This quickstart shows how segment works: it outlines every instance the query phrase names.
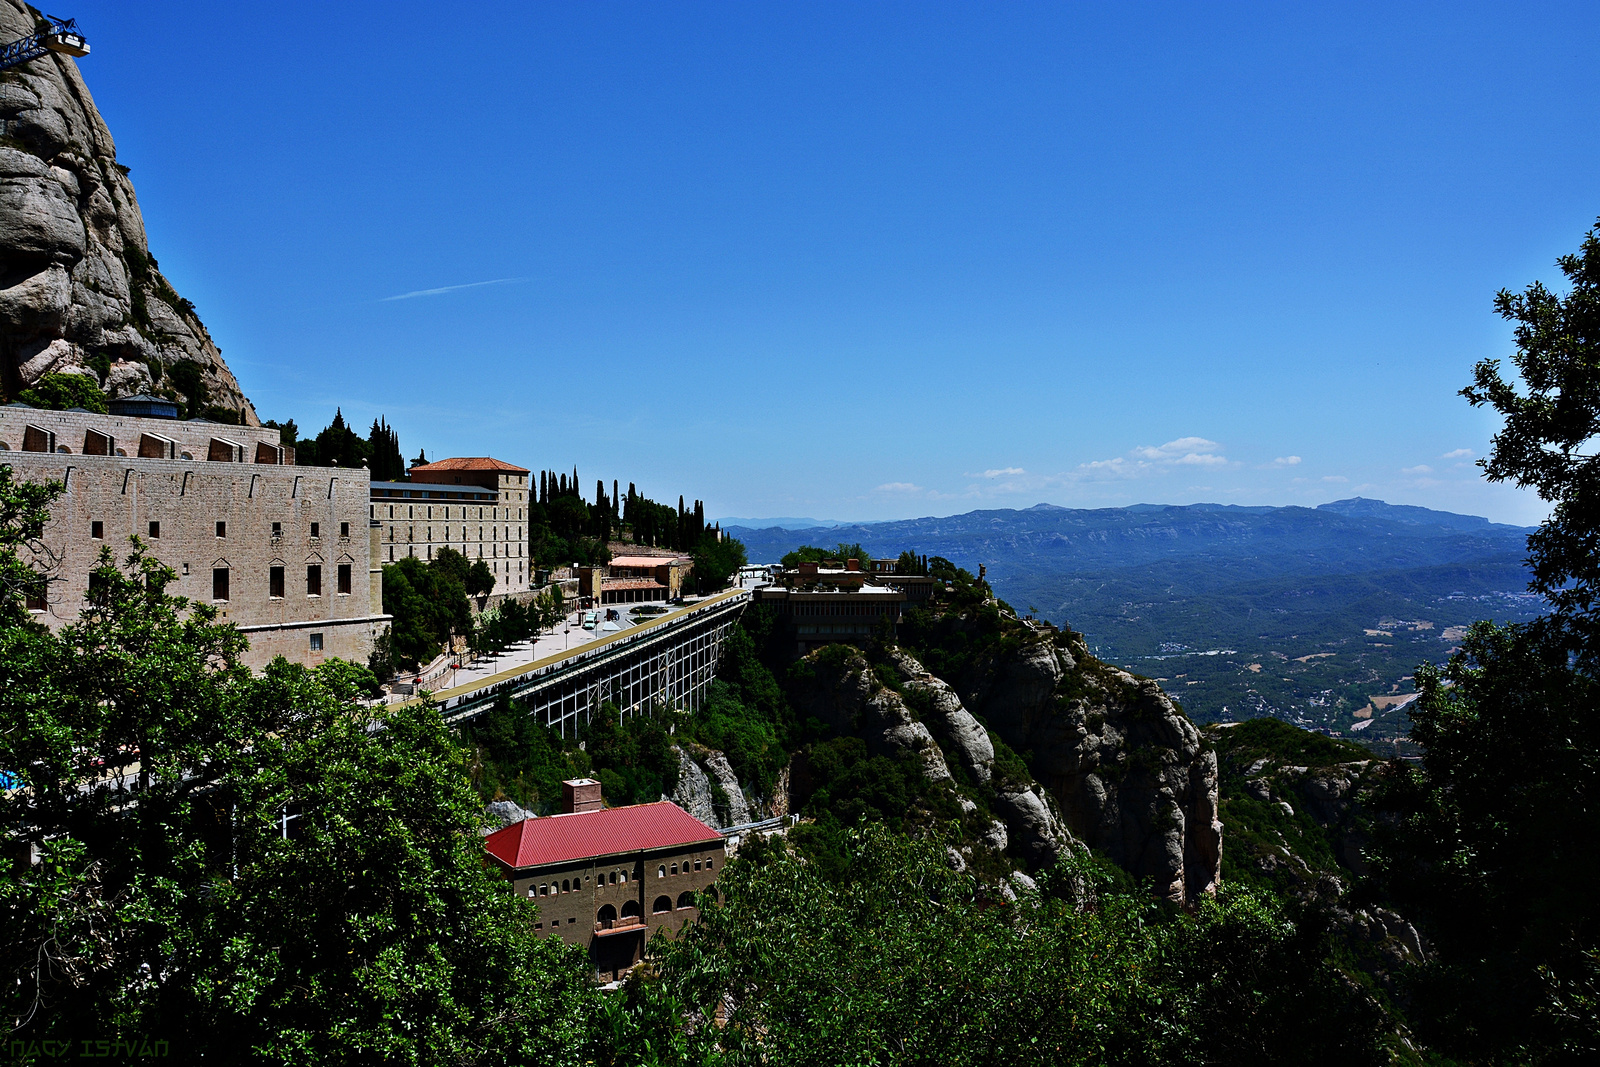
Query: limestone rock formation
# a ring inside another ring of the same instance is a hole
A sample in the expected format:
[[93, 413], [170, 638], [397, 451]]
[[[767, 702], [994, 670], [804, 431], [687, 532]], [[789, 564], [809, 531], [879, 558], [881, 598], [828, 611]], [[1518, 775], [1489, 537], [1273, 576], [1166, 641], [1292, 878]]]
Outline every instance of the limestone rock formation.
[[1069, 830], [1138, 877], [1154, 879], [1158, 893], [1176, 902], [1186, 902], [1213, 891], [1220, 876], [1222, 827], [1217, 814], [1217, 761], [1192, 723], [1153, 681], [1140, 679], [1097, 661], [1071, 635], [1030, 628], [1020, 647], [1002, 641], [971, 664], [955, 682], [962, 703], [1018, 752], [1029, 752], [1034, 773], [1058, 804]]
[[[11, 398], [48, 372], [91, 375], [113, 397], [153, 390], [183, 401], [190, 414], [259, 426], [257, 415], [189, 302], [179, 297], [156, 267], [127, 170], [117, 163], [115, 144], [71, 58], [53, 53], [0, 73], [0, 388]], [[12, 40], [34, 32], [38, 13], [20, 0], [0, 0], [0, 40]]]
[[537, 816], [509, 800], [490, 801], [485, 807], [485, 834]]
[[[923, 776], [931, 783], [952, 787], [953, 780], [942, 744], [949, 745], [977, 781], [989, 783], [995, 751], [981, 725], [968, 713], [952, 690], [903, 650], [891, 653], [892, 662], [904, 679], [905, 696], [882, 683], [861, 653], [844, 645], [812, 656], [813, 671], [789, 694], [799, 714], [813, 716], [842, 733], [860, 735], [872, 755], [915, 756], [921, 763]], [[1036, 869], [1049, 866], [1073, 841], [1031, 780], [1025, 783], [1006, 783], [993, 791], [996, 820], [986, 821], [976, 829], [975, 840], [996, 852], [1009, 852]], [[969, 815], [977, 809], [963, 797], [959, 807]], [[936, 740], [930, 721], [940, 733]]]
[[713, 796], [714, 805], [722, 809], [718, 813], [721, 821], [713, 825], [724, 826], [738, 826], [754, 821], [740, 783], [725, 754], [719, 751], [711, 751], [704, 759], [706, 773], [720, 788], [722, 805], [715, 805], [717, 797]]
[[718, 828], [741, 825], [758, 820], [759, 816], [753, 813], [740, 783], [725, 753], [692, 744], [672, 748], [679, 762], [678, 780], [672, 795], [661, 798], [676, 803], [691, 815], [710, 826]]
[[689, 814], [707, 825], [716, 826], [717, 822], [711, 795], [710, 780], [707, 774], [682, 747], [674, 749], [679, 762], [678, 780], [672, 794], [662, 798], [672, 801]]

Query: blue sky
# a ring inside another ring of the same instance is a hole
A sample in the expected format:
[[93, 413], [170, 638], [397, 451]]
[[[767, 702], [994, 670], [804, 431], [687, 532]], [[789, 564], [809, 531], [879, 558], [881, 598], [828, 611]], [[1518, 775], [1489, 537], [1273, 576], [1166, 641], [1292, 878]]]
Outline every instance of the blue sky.
[[130, 168], [161, 269], [196, 306], [261, 414], [320, 429], [338, 406], [360, 427], [386, 414], [408, 455], [489, 455], [706, 499], [709, 515], [891, 518], [1027, 505], [1109, 506], [1143, 501], [1313, 504], [1356, 494], [1531, 523], [1544, 515], [1536, 497], [1483, 483], [1474, 466], [1496, 424], [1456, 396], [1476, 360], [1508, 354], [1510, 331], [1490, 310], [1494, 290], [1546, 279], [1600, 213], [1600, 98], [1596, 91], [1600, 4], [1469, 5], [917, 4], [134, 4], [81, 0], [72, 10], [95, 50], [79, 64]]

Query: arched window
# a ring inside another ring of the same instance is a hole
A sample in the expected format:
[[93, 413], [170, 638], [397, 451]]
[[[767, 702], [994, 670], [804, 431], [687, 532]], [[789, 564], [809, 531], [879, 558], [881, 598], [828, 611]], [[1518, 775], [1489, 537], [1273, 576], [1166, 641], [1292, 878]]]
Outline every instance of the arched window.
[[678, 865], [675, 863], [671, 865], [671, 875], [676, 876], [678, 873]]
[[652, 912], [656, 914], [670, 912], [673, 907], [671, 898], [664, 895], [656, 898], [652, 906]]
[[713, 867], [713, 863], [712, 859], [708, 857], [705, 862], [705, 869], [710, 871]]
[[666, 878], [666, 866], [662, 865], [658, 867], [658, 878]]
[[628, 874], [626, 871], [622, 871], [620, 877], [620, 882], [624, 884], [628, 882]]
[[530, 885], [527, 890], [527, 896], [531, 898], [537, 896], [537, 890], [535, 886]]
[[570, 882], [567, 880], [563, 880], [562, 885], [562, 893], [570, 892], [571, 890]]
[[599, 909], [597, 913], [597, 922], [602, 929], [610, 928], [615, 922], [617, 918], [617, 913], [615, 908], [610, 904], [606, 904]]
[[640, 903], [636, 900], [629, 900], [623, 904], [621, 912], [623, 918], [640, 917], [642, 913]]
[[680, 909], [694, 908], [694, 893], [687, 891], [680, 894], [677, 901], [677, 908]]
[[616, 885], [618, 876], [616, 871], [610, 872], [610, 884]]

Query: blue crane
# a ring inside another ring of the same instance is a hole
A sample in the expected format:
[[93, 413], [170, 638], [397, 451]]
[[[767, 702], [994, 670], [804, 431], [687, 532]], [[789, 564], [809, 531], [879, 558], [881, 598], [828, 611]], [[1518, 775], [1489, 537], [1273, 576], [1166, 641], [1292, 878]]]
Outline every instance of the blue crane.
[[51, 52], [56, 52], [75, 57], [81, 57], [89, 54], [90, 48], [84, 37], [77, 30], [74, 19], [59, 19], [52, 16], [44, 15], [50, 27], [0, 47], [0, 72]]

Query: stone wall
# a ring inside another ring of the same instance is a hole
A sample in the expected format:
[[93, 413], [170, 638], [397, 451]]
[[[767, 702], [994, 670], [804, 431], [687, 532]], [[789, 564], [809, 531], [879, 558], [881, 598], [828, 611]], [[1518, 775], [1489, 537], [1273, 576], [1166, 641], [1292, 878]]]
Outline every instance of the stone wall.
[[[178, 575], [168, 592], [217, 607], [220, 617], [241, 627], [252, 643], [244, 661], [259, 668], [277, 654], [311, 666], [333, 656], [364, 663], [390, 617], [373, 611], [374, 598], [366, 471], [253, 464], [12, 452], [3, 457], [21, 479], [65, 483], [43, 537], [39, 565], [55, 579], [35, 617], [55, 629], [75, 620], [84, 603], [89, 575], [104, 548], [125, 559], [134, 535]], [[214, 596], [217, 571], [226, 571], [226, 599]], [[308, 569], [320, 567], [320, 592], [310, 589]], [[348, 592], [340, 592], [340, 566], [349, 567]], [[282, 568], [282, 586], [274, 590], [272, 568]]]

